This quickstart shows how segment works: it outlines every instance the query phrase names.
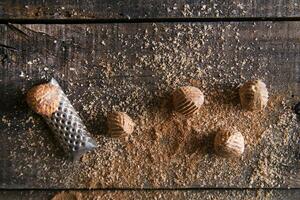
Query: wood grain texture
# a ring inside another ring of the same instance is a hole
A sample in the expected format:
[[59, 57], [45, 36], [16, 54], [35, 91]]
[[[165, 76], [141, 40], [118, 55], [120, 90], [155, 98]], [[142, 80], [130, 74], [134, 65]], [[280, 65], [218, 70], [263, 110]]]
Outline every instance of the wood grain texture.
[[[76, 194], [82, 198], [77, 200], [85, 199], [83, 200], [101, 200], [112, 199], [116, 200], [127, 199], [153, 199], [170, 200], [168, 199], [197, 200], [199, 199], [204, 200], [227, 200], [231, 199], [240, 200], [245, 199], [249, 200], [268, 199], [276, 200], [299, 199], [300, 197], [300, 190], [278, 190], [280, 191], [272, 190], [218, 190], [201, 190], [197, 191], [192, 191], [65, 191], [65, 193], [71, 193]], [[11, 200], [49, 200], [61, 191], [28, 191], [0, 191], [0, 199]]]
[[112, 19], [129, 18], [133, 19], [138, 18], [172, 18], [209, 17], [213, 18], [224, 17], [292, 17], [299, 16], [300, 10], [300, 5], [299, 1], [292, 0], [280, 1], [252, 0], [217, 1], [203, 0], [170, 0], [162, 2], [158, 0], [139, 0], [119, 1], [101, 0], [103, 1], [91, 0], [80, 1], [72, 0], [67, 1], [59, 0], [42, 1], [26, 0], [22, 1], [18, 0], [11, 1], [9, 0], [5, 0], [0, 2], [0, 17], [3, 18], [40, 19], [84, 19], [88, 18], [97, 19]]
[[[300, 22], [243, 22], [237, 23], [186, 23], [74, 25], [0, 25], [0, 58], [0, 83], [1, 127], [0, 154], [1, 161], [0, 188], [141, 188], [164, 188], [239, 187], [276, 188], [299, 187], [299, 183], [292, 184], [287, 181], [297, 169], [299, 128], [294, 115], [283, 111], [283, 105], [273, 112], [274, 121], [286, 125], [287, 131], [271, 127], [253, 148], [249, 143], [244, 157], [235, 162], [234, 166], [228, 165], [228, 160], [221, 160], [209, 151], [202, 157], [197, 153], [187, 151], [187, 155], [175, 154], [181, 148], [180, 141], [151, 140], [157, 120], [152, 121], [151, 112], [161, 112], [160, 101], [168, 92], [181, 85], [193, 84], [202, 88], [205, 94], [209, 94], [212, 88], [218, 88], [221, 93], [229, 92], [245, 79], [262, 77], [270, 88], [271, 94], [285, 97], [284, 105], [291, 108], [297, 100], [299, 55], [300, 39]], [[33, 85], [49, 79], [54, 76], [61, 84], [74, 106], [79, 111], [92, 134], [101, 145], [95, 153], [78, 163], [72, 163], [65, 160], [44, 122], [27, 108], [24, 95]], [[116, 108], [129, 113], [141, 128], [143, 123], [150, 124], [147, 128], [134, 132], [129, 142], [125, 143], [105, 137], [103, 127], [106, 113]], [[169, 158], [161, 158], [152, 150], [156, 146], [165, 150]], [[283, 113], [291, 117], [289, 123], [279, 120]], [[168, 117], [160, 116], [159, 122], [163, 125]], [[190, 160], [195, 161], [195, 167], [190, 169]], [[260, 164], [266, 167], [266, 172], [259, 168]], [[175, 123], [175, 128], [182, 126]], [[231, 105], [230, 101], [223, 103]], [[221, 167], [227, 170], [220, 171]], [[239, 108], [235, 103], [234, 108]]]

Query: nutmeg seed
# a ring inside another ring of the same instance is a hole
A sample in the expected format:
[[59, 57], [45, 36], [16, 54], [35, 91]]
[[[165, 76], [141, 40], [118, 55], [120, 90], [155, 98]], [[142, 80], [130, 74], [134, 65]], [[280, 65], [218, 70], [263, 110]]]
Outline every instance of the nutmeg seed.
[[241, 104], [243, 108], [248, 110], [251, 111], [258, 110], [262, 110], [267, 106], [268, 98], [268, 91], [266, 85], [260, 80], [252, 80], [247, 82], [242, 86], [240, 87], [239, 92]]
[[125, 137], [129, 135], [133, 132], [135, 124], [134, 123], [132, 119], [124, 112], [117, 112], [115, 111], [109, 114], [108, 114], [107, 118], [108, 134], [112, 137]]
[[181, 87], [174, 91], [173, 96], [173, 103], [175, 111], [179, 112], [180, 113], [186, 117], [189, 117], [196, 113], [203, 104], [204, 102], [204, 95], [201, 91], [201, 90], [195, 87], [189, 86], [184, 86], [186, 87]]
[[242, 134], [240, 132], [233, 128], [234, 129], [226, 128], [220, 128], [216, 134], [214, 141], [214, 148], [216, 153], [225, 157], [237, 157], [242, 155], [244, 151], [245, 146], [244, 142], [244, 138]]
[[49, 84], [42, 84], [34, 87], [29, 90], [26, 97], [27, 105], [28, 103], [29, 107], [37, 113], [42, 115], [45, 116], [51, 117], [52, 114], [56, 111], [59, 106], [59, 91], [57, 87], [53, 85]]

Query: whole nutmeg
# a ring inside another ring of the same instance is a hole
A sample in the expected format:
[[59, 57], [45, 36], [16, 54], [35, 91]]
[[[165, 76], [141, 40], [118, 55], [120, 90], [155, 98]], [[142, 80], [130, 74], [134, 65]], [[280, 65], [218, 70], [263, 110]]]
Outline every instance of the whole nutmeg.
[[186, 87], [181, 87], [174, 91], [173, 96], [173, 105], [176, 112], [180, 113], [186, 117], [189, 117], [196, 113], [203, 104], [204, 102], [204, 95], [201, 91], [201, 90], [195, 87], [189, 86], [184, 86]]
[[32, 110], [41, 115], [51, 117], [52, 114], [56, 111], [59, 106], [59, 100], [60, 102], [59, 93], [59, 88], [51, 84], [41, 84], [30, 89], [27, 94], [26, 99], [27, 103]]
[[242, 86], [240, 87], [239, 92], [241, 104], [243, 108], [248, 110], [251, 111], [258, 110], [262, 110], [267, 106], [268, 98], [269, 98], [268, 93], [267, 87], [266, 87], [265, 83], [260, 80], [252, 80], [247, 82]]
[[124, 112], [118, 112], [114, 111], [114, 112], [108, 114], [107, 118], [108, 134], [112, 137], [126, 137], [132, 133], [135, 125], [132, 119]]
[[216, 153], [222, 156], [227, 157], [237, 157], [242, 155], [244, 151], [245, 146], [244, 139], [243, 135], [240, 132], [233, 128], [222, 128], [217, 131], [214, 141], [214, 149]]

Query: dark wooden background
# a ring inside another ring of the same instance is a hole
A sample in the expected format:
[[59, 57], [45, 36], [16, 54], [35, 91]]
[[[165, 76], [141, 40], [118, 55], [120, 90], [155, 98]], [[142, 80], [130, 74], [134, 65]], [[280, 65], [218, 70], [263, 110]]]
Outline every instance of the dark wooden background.
[[[299, 100], [298, 79], [300, 36], [300, 1], [294, 0], [278, 1], [256, 0], [249, 1], [243, 0], [224, 1], [196, 0], [174, 0], [160, 1], [156, 0], [102, 1], [91, 0], [87, 1], [57, 1], [51, 0], [43, 3], [39, 1], [3, 0], [0, 4], [0, 64], [0, 117], [5, 116], [0, 123], [0, 199], [48, 199], [60, 190], [80, 188], [79, 192], [92, 193], [100, 199], [111, 198], [137, 199], [161, 197], [167, 199], [173, 198], [184, 199], [233, 199], [234, 195], [248, 199], [263, 199], [269, 196], [272, 199], [300, 199], [299, 182], [270, 188], [259, 187], [251, 189], [246, 180], [241, 180], [235, 187], [222, 182], [219, 187], [212, 187], [216, 183], [207, 184], [199, 183], [202, 187], [190, 190], [186, 189], [182, 191], [180, 185], [174, 186], [174, 190], [160, 190], [152, 189], [135, 191], [136, 185], [127, 186], [125, 191], [121, 190], [87, 191], [88, 186], [56, 184], [52, 182], [35, 182], [35, 171], [44, 172], [41, 168], [33, 169], [33, 172], [26, 172], [31, 176], [23, 178], [14, 173], [14, 168], [21, 168], [29, 163], [21, 160], [32, 152], [26, 152], [26, 148], [22, 146], [22, 136], [31, 124], [18, 124], [18, 119], [28, 119], [31, 113], [24, 113], [26, 106], [22, 100], [25, 91], [33, 85], [44, 80], [54, 77], [60, 80], [63, 87], [69, 90], [70, 98], [75, 99], [82, 89], [88, 87], [91, 80], [96, 84], [103, 84], [98, 67], [87, 63], [96, 58], [96, 54], [102, 54], [111, 53], [118, 57], [118, 51], [129, 48], [125, 55], [129, 57], [128, 66], [134, 59], [133, 53], [138, 49], [129, 49], [133, 45], [138, 46], [140, 41], [130, 36], [138, 33], [142, 35], [147, 29], [151, 30], [155, 22], [159, 28], [166, 28], [173, 29], [173, 35], [177, 34], [175, 26], [181, 23], [185, 26], [190, 28], [193, 34], [197, 34], [198, 28], [204, 25], [209, 25], [216, 29], [230, 24], [241, 32], [240, 43], [236, 43], [225, 35], [225, 39], [234, 46], [250, 46], [256, 49], [262, 46], [266, 49], [260, 56], [266, 59], [269, 64], [275, 67], [273, 76], [268, 80], [276, 90], [290, 90], [290, 94], [296, 97], [293, 101]], [[111, 80], [108, 86], [117, 84], [126, 76], [137, 76], [133, 84], [145, 83], [152, 93], [156, 88], [151, 73], [146, 70], [141, 70], [139, 75], [121, 71], [123, 66], [113, 66], [117, 74], [115, 80]], [[6, 158], [10, 151], [16, 151], [18, 160], [13, 161]], [[159, 32], [149, 37], [155, 41], [160, 37], [164, 38], [167, 34]], [[241, 60], [248, 55], [241, 52], [237, 52], [237, 58]], [[63, 176], [63, 172], [54, 166], [53, 171], [57, 170], [57, 176]], [[125, 37], [126, 44], [116, 38], [121, 35]], [[79, 86], [69, 84], [80, 80], [83, 85]], [[81, 108], [81, 102], [74, 101], [75, 108]], [[253, 65], [263, 61], [254, 57]], [[211, 47], [219, 47], [216, 41]], [[217, 60], [217, 55], [208, 59]], [[246, 172], [250, 171], [250, 167], [245, 167]], [[113, 64], [112, 58], [106, 58]], [[145, 50], [144, 54], [152, 54]], [[84, 113], [84, 117], [88, 118], [88, 114]], [[34, 59], [38, 63], [31, 63]], [[44, 124], [37, 124], [43, 128]], [[96, 130], [98, 126], [90, 128]], [[88, 97], [84, 100], [90, 101]], [[217, 33], [211, 36], [216, 37]]]
[[276, 1], [256, 0], [211, 1], [209, 0], [168, 0], [164, 1], [154, 0], [142, 0], [114, 1], [104, 0], [100, 1], [94, 0], [79, 1], [75, 0], [51, 0], [42, 2], [29, 0], [3, 0], [0, 5], [1, 7], [1, 18], [20, 19], [112, 19], [129, 18], [134, 19], [139, 18], [143, 19], [152, 18], [156, 19], [161, 18], [217, 18], [256, 17], [299, 17], [300, 7], [299, 2], [295, 0]]

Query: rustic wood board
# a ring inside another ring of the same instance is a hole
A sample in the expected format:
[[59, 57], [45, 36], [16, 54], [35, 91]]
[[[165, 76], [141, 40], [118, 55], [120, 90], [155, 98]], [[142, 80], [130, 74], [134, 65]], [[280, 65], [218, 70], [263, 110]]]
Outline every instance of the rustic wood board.
[[158, 0], [141, 0], [119, 1], [101, 0], [103, 1], [91, 0], [84, 1], [70, 0], [68, 2], [61, 0], [52, 0], [43, 2], [31, 0], [15, 1], [5, 0], [0, 2], [0, 18], [5, 19], [9, 18], [12, 19], [85, 19], [90, 18], [95, 19], [117, 19], [128, 18], [132, 19], [141, 18], [195, 18], [210, 17], [210, 18], [229, 17], [299, 17], [300, 9], [300, 5], [299, 1], [290, 0], [284, 1], [267, 1], [263, 0], [249, 1], [245, 0], [223, 1], [197, 0], [189, 1], [191, 0], [170, 0], [162, 2]]
[[[0, 188], [181, 188], [250, 188], [276, 188], [299, 187], [299, 181], [291, 180], [299, 169], [298, 163], [299, 147], [298, 141], [299, 133], [298, 120], [292, 110], [292, 106], [299, 100], [298, 81], [300, 22], [234, 22], [230, 23], [182, 23], [128, 24], [50, 25], [23, 25], [9, 24], [0, 26], [1, 61], [0, 84], [1, 125], [0, 144]], [[33, 85], [50, 79], [55, 76], [82, 117], [100, 146], [96, 151], [83, 157], [81, 162], [75, 163], [65, 160], [63, 154], [42, 119], [29, 110], [24, 100], [24, 94]], [[239, 126], [246, 136], [247, 143], [245, 156], [238, 159], [223, 159], [215, 155], [211, 148], [214, 124], [218, 123]], [[188, 84], [201, 88], [207, 96], [207, 101], [202, 111], [190, 121], [182, 119], [170, 111], [168, 98], [173, 88]], [[271, 96], [270, 105], [265, 113], [246, 114], [240, 107], [236, 93], [238, 85], [251, 78], [261, 78], [267, 83]], [[105, 114], [114, 109], [127, 111], [137, 123], [137, 128], [128, 141], [116, 140], [105, 136]], [[199, 124], [202, 118], [207, 119], [207, 123]]]
[[[112, 199], [116, 200], [121, 199], [160, 199], [164, 200], [175, 199], [186, 199], [191, 200], [195, 199], [208, 200], [214, 199], [215, 200], [244, 199], [251, 200], [267, 199], [278, 200], [285, 200], [289, 199], [291, 200], [295, 200], [300, 198], [300, 190], [206, 190], [178, 191], [153, 191], [148, 191], [67, 191], [63, 192], [64, 197], [72, 195], [72, 197], [77, 197], [73, 200], [93, 200]], [[63, 193], [59, 191], [28, 191], [0, 191], [0, 199], [11, 200], [49, 200], [55, 196]]]

